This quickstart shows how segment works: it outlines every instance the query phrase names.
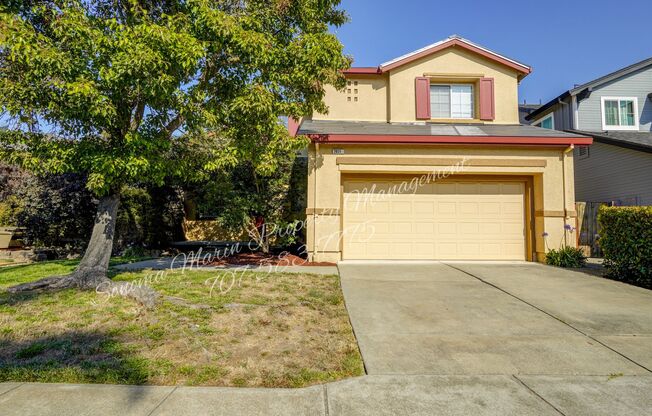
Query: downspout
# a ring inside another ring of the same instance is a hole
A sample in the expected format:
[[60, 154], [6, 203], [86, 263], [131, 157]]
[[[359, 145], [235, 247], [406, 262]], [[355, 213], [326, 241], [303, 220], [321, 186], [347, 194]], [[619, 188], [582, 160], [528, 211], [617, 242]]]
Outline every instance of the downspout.
[[572, 109], [573, 115], [571, 129], [578, 130], [579, 130], [579, 122], [578, 103], [577, 96], [573, 95], [571, 105], [572, 103]]
[[568, 217], [567, 203], [566, 186], [566, 155], [570, 152], [574, 150], [574, 145], [572, 144], [562, 152], [562, 178], [563, 200], [563, 204], [564, 226], [564, 245], [566, 246], [568, 245], [567, 236], [567, 232], [566, 228]]

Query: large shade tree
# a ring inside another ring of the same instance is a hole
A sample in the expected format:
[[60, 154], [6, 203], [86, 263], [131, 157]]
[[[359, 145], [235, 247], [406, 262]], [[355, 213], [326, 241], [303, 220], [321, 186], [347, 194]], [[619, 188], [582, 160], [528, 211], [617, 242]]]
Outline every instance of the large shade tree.
[[[95, 288], [99, 285], [117, 285], [106, 278], [121, 190], [130, 183], [162, 184], [171, 178], [200, 181], [205, 173], [249, 160], [262, 175], [275, 171], [278, 150], [290, 152], [304, 144], [300, 138], [291, 138], [279, 120], [280, 114], [295, 117], [326, 110], [322, 101], [325, 83], [343, 87], [341, 71], [350, 64], [337, 38], [327, 30], [346, 21], [338, 0], [9, 0], [0, 7], [0, 105], [11, 129], [0, 134], [0, 156], [38, 173], [78, 172], [87, 175], [87, 187], [100, 198], [94, 228], [87, 248], [78, 268], [69, 276], [56, 276], [11, 289], [15, 291], [39, 288]], [[130, 291], [142, 301], [151, 302], [150, 295]]]

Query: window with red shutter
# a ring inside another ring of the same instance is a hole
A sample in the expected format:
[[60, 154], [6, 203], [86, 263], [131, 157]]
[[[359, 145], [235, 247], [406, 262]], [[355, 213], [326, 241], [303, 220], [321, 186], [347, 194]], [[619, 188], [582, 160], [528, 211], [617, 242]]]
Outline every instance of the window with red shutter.
[[495, 107], [494, 84], [494, 78], [481, 78], [479, 84], [479, 97], [480, 119], [490, 121], [495, 119]]

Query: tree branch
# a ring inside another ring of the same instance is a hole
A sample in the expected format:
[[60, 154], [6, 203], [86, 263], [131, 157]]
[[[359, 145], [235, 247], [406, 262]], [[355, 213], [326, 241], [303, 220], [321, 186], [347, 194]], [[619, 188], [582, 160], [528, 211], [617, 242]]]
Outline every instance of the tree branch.
[[165, 128], [167, 133], [168, 137], [172, 135], [183, 123], [185, 121], [185, 117], [180, 114], [179, 114], [171, 120]]
[[143, 118], [144, 114], [145, 106], [145, 102], [143, 101], [139, 101], [136, 106], [135, 113], [133, 118], [131, 122], [130, 129], [133, 132], [137, 130], [139, 128]]

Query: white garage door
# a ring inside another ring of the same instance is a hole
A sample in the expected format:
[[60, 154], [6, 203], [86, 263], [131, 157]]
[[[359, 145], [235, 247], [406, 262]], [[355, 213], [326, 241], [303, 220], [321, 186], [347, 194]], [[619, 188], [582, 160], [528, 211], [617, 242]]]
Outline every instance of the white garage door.
[[410, 178], [384, 179], [367, 178], [349, 179], [344, 182], [343, 229], [343, 259], [416, 259], [453, 260], [525, 260], [525, 214], [524, 203], [525, 184], [521, 182], [505, 181], [448, 181], [432, 183], [421, 186], [414, 192], [405, 190], [405, 182], [409, 183]]

